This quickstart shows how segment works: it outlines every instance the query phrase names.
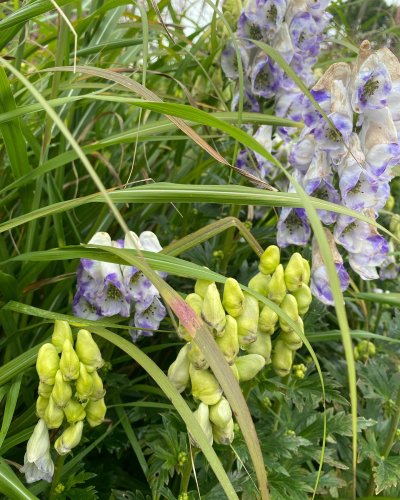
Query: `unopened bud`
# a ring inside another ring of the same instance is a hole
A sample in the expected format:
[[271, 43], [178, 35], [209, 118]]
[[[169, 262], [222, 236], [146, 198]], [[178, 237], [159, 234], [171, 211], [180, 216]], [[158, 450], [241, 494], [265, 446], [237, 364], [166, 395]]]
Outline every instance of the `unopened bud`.
[[189, 344], [188, 358], [189, 362], [193, 365], [196, 370], [206, 370], [209, 366], [209, 364], [201, 350], [199, 346], [193, 342]]
[[286, 286], [284, 278], [284, 274], [283, 265], [279, 264], [276, 269], [269, 283], [268, 288], [268, 292], [267, 297], [274, 302], [279, 305], [285, 297], [286, 293]]
[[274, 245], [270, 245], [264, 252], [260, 258], [259, 271], [266, 275], [272, 274], [276, 269], [280, 262], [280, 249]]
[[82, 420], [85, 418], [85, 411], [82, 405], [75, 399], [71, 399], [64, 408], [64, 412], [68, 423], [72, 424]]
[[289, 374], [291, 370], [293, 359], [293, 351], [287, 347], [287, 345], [282, 340], [278, 339], [275, 344], [272, 356], [272, 365], [275, 371], [279, 376], [283, 377]]
[[62, 409], [57, 406], [52, 396], [50, 396], [48, 404], [43, 417], [45, 421], [48, 428], [51, 429], [55, 429], [60, 427], [63, 421], [64, 417], [64, 413]]
[[264, 273], [258, 273], [249, 281], [248, 286], [250, 289], [255, 291], [259, 293], [264, 296], [267, 296], [268, 290], [268, 286], [271, 279], [271, 276], [263, 274]]
[[302, 285], [306, 276], [306, 271], [304, 268], [304, 260], [300, 254], [296, 252], [291, 257], [285, 269], [284, 274], [285, 281], [287, 289], [290, 291], [298, 290]]
[[270, 363], [272, 346], [271, 335], [258, 332], [256, 341], [249, 345], [245, 353], [252, 354], [258, 354], [264, 357], [266, 364]]
[[72, 396], [72, 389], [69, 383], [64, 381], [63, 376], [61, 370], [58, 370], [56, 374], [55, 380], [55, 384], [51, 394], [54, 401], [58, 407], [63, 408], [68, 402]]
[[269, 335], [273, 334], [278, 320], [278, 316], [276, 312], [272, 310], [269, 306], [265, 305], [264, 306], [261, 311], [258, 322], [258, 330], [262, 333], [264, 333]]
[[224, 445], [230, 445], [234, 438], [234, 423], [232, 417], [229, 422], [223, 427], [219, 427], [215, 426], [212, 427], [214, 440], [219, 444]]
[[224, 286], [223, 299], [222, 304], [225, 309], [229, 315], [235, 318], [240, 315], [243, 311], [245, 298], [243, 293], [238, 282], [233, 278], [227, 278]]
[[55, 441], [55, 449], [59, 455], [65, 455], [70, 452], [73, 448], [77, 446], [81, 440], [82, 434], [83, 422], [81, 421], [66, 428], [59, 438]]
[[87, 371], [85, 366], [81, 361], [80, 366], [80, 371], [79, 376], [76, 382], [76, 388], [78, 399], [82, 401], [87, 400], [91, 395], [93, 391], [93, 379], [91, 375]]
[[[293, 330], [291, 329], [287, 331], [281, 331], [279, 337], [287, 346], [287, 347], [293, 351], [295, 351], [301, 348], [303, 344], [302, 340], [298, 334]], [[296, 320], [296, 324], [302, 333], [304, 333], [304, 327], [302, 319], [300, 317]]]
[[232, 364], [238, 354], [239, 350], [239, 346], [238, 329], [236, 320], [232, 316], [227, 315], [224, 333], [222, 337], [217, 337], [216, 340], [218, 346], [225, 358], [228, 364]]
[[217, 403], [221, 399], [222, 395], [222, 390], [216, 378], [210, 371], [206, 370], [197, 370], [192, 366], [190, 366], [190, 376], [192, 388], [192, 395], [207, 405], [213, 405]]
[[90, 400], [85, 409], [86, 414], [86, 418], [90, 426], [93, 427], [100, 425], [104, 420], [107, 408], [104, 401], [104, 398], [103, 398], [96, 401]]
[[53, 389], [53, 385], [46, 384], [42, 382], [39, 382], [38, 390], [38, 394], [43, 397], [48, 399]]
[[80, 361], [85, 364], [88, 372], [90, 373], [100, 368], [104, 365], [104, 361], [102, 358], [100, 350], [95, 341], [94, 341], [90, 332], [82, 329], [78, 332], [75, 346], [76, 352], [78, 356]]
[[223, 308], [219, 292], [214, 282], [208, 287], [204, 296], [204, 300], [202, 306], [202, 317], [207, 324], [213, 329], [213, 333], [217, 336], [222, 336], [226, 321], [224, 308]]
[[312, 295], [309, 286], [304, 283], [303, 283], [302, 287], [299, 289], [293, 292], [293, 294], [297, 302], [298, 307], [298, 311], [301, 316], [304, 316], [307, 312], [312, 301]]
[[[200, 403], [198, 408], [193, 413], [200, 426], [205, 434], [209, 442], [212, 446], [213, 440], [213, 436], [212, 427], [209, 418], [209, 407], [205, 403]], [[194, 440], [193, 436], [189, 434], [191, 442], [193, 446], [199, 447], [198, 443]]]
[[209, 418], [212, 423], [216, 426], [220, 427], [224, 427], [228, 424], [232, 417], [232, 412], [229, 403], [226, 398], [222, 397], [220, 401], [215, 405], [209, 407]]
[[214, 282], [212, 281], [202, 279], [198, 279], [195, 284], [195, 293], [204, 299], [207, 289], [209, 285], [214, 284]]
[[303, 257], [303, 268], [304, 266], [303, 282], [306, 286], [307, 285], [309, 284], [311, 275], [311, 271], [309, 262], [305, 259]]
[[52, 336], [51, 343], [55, 346], [58, 353], [62, 352], [64, 341], [68, 339], [73, 345], [73, 338], [70, 325], [67, 321], [55, 320], [54, 326], [54, 330]]
[[50, 385], [54, 385], [55, 380], [55, 376], [59, 367], [60, 362], [58, 354], [56, 348], [50, 343], [46, 343], [39, 348], [36, 364], [36, 368], [40, 381], [46, 384]]
[[305, 378], [305, 376], [307, 369], [305, 365], [303, 364], [296, 364], [298, 365], [293, 365], [293, 373], [295, 377], [295, 378], [300, 379], [300, 380]]
[[46, 398], [42, 396], [39, 396], [36, 401], [36, 413], [39, 418], [44, 418], [44, 415], [49, 402], [49, 398]]
[[28, 441], [26, 451], [26, 458], [30, 463], [34, 463], [42, 459], [47, 453], [49, 449], [50, 445], [49, 435], [47, 427], [43, 419], [40, 419], [37, 423], [35, 427], [31, 436]]
[[65, 381], [76, 380], [79, 376], [80, 366], [80, 362], [78, 357], [72, 345], [71, 341], [67, 339], [64, 342], [61, 358], [60, 365], [60, 369], [62, 373], [63, 377]]
[[95, 401], [103, 398], [106, 393], [106, 392], [103, 386], [103, 382], [100, 376], [97, 371], [90, 373], [91, 378], [92, 376], [93, 386], [93, 390], [91, 396], [90, 394], [90, 399]]
[[188, 355], [190, 347], [190, 344], [185, 344], [180, 350], [175, 361], [171, 364], [168, 370], [168, 378], [174, 386], [179, 393], [183, 392], [189, 382], [189, 367], [190, 363]]
[[[291, 320], [295, 322], [298, 320], [299, 316], [297, 302], [294, 296], [290, 294], [287, 294], [280, 305], [280, 308], [288, 315]], [[292, 327], [287, 323], [288, 322], [281, 317], [279, 319], [279, 323], [282, 330], [288, 332], [292, 331]]]
[[[191, 293], [186, 296], [185, 301], [195, 312], [201, 318], [201, 312], [203, 301], [202, 297], [195, 293]], [[178, 330], [178, 334], [180, 338], [187, 341], [187, 342], [191, 341], [192, 337], [182, 324], [179, 324]]]
[[384, 209], [391, 212], [393, 210], [395, 203], [395, 197], [394, 199], [393, 195], [390, 195], [387, 200], [385, 205]]
[[235, 362], [239, 375], [239, 381], [244, 382], [253, 379], [265, 365], [266, 361], [262, 355], [256, 354], [246, 354], [246, 355], [238, 357]]
[[231, 364], [233, 365], [230, 365], [231, 370], [236, 380], [239, 382], [239, 373], [237, 368], [235, 364]]
[[258, 300], [249, 294], [245, 293], [245, 300], [243, 313], [238, 317], [236, 319], [238, 328], [238, 332], [239, 342], [240, 346], [246, 346], [255, 341], [256, 340], [258, 325], [259, 309]]

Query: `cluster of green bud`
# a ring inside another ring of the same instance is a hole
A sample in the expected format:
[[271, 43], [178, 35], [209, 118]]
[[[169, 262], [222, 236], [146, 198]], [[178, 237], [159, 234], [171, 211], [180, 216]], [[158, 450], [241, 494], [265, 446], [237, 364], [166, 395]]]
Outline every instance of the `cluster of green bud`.
[[82, 329], [78, 331], [75, 346], [69, 322], [56, 320], [51, 342], [41, 346], [37, 355], [36, 369], [39, 377], [38, 396], [36, 404], [36, 412], [38, 417], [43, 419], [48, 429], [58, 429], [66, 422], [64, 430], [55, 443], [55, 448], [59, 455], [65, 455], [78, 445], [81, 439], [85, 418], [91, 427], [97, 426], [103, 422], [106, 411], [104, 399], [105, 392], [102, 380], [97, 370], [101, 368], [104, 363], [99, 349], [90, 332]]
[[354, 348], [354, 356], [355, 360], [359, 360], [364, 362], [375, 355], [376, 353], [376, 349], [375, 345], [371, 342], [367, 340], [361, 340]]
[[294, 377], [301, 380], [305, 378], [306, 373], [307, 369], [305, 365], [303, 364], [295, 364], [297, 365], [293, 365], [293, 373]]
[[[248, 293], [243, 292], [238, 282], [231, 277], [225, 281], [222, 297], [215, 283], [207, 280], [197, 280], [194, 292], [188, 295], [185, 300], [196, 313], [210, 328], [220, 350], [239, 382], [247, 382], [254, 378], [271, 361], [276, 372], [282, 376], [290, 373], [295, 350], [301, 347], [302, 341], [289, 323], [279, 317], [277, 313]], [[234, 424], [230, 407], [217, 380], [200, 348], [195, 344], [183, 326], [179, 324], [178, 335], [187, 342], [180, 350], [177, 357], [168, 370], [168, 377], [178, 391], [182, 392], [190, 385], [193, 398], [201, 402], [194, 414], [210, 442], [215, 441], [220, 444], [230, 444], [234, 436]], [[311, 300], [311, 293], [308, 285], [310, 277], [310, 266], [298, 253], [293, 254], [285, 269], [280, 262], [280, 252], [277, 246], [269, 246], [260, 258], [259, 272], [250, 280], [248, 287], [269, 299], [279, 306], [300, 329], [304, 331], [302, 317], [308, 310]], [[272, 351], [271, 337], [279, 327], [280, 332]], [[305, 369], [299, 368], [296, 373], [298, 377], [305, 375]]]
[[[312, 300], [311, 290], [308, 285], [310, 280], [310, 265], [298, 252], [292, 254], [285, 268], [280, 261], [280, 250], [276, 245], [270, 245], [260, 258], [259, 273], [250, 280], [249, 287], [275, 303], [290, 319], [303, 334], [304, 328], [302, 317], [307, 313]], [[289, 374], [291, 370], [295, 351], [302, 347], [302, 340], [290, 323], [276, 313], [268, 306], [260, 303], [261, 309], [258, 324], [258, 335], [263, 335], [267, 340], [268, 348], [271, 354], [271, 337], [279, 328], [279, 334], [274, 344], [271, 356], [272, 365], [276, 373], [281, 376]], [[251, 344], [250, 349], [254, 349]]]

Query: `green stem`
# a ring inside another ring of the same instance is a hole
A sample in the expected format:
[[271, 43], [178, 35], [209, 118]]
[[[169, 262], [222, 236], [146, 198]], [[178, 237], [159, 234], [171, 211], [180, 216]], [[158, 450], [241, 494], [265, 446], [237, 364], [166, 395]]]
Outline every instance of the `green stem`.
[[189, 456], [182, 474], [180, 488], [180, 494], [187, 493], [189, 483], [191, 475], [192, 469], [192, 462], [194, 463], [195, 458], [198, 452], [197, 450], [192, 450], [192, 454], [193, 460], [191, 460]]
[[55, 471], [54, 473], [50, 491], [49, 496], [49, 500], [53, 500], [56, 496], [56, 488], [59, 484], [63, 467], [65, 458], [65, 455], [59, 455], [56, 462], [55, 467]]

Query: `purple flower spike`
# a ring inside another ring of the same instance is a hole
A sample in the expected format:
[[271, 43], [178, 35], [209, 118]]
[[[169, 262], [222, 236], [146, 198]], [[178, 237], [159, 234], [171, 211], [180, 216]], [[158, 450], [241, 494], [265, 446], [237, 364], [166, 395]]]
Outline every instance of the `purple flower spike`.
[[322, 40], [322, 38], [320, 30], [312, 15], [308, 12], [302, 12], [295, 15], [290, 23], [289, 30], [294, 46], [304, 52], [308, 52], [314, 55], [319, 53], [319, 46]]
[[[313, 295], [314, 296], [323, 303], [327, 305], [333, 305], [334, 303], [331, 288], [327, 271], [325, 265], [321, 266], [312, 273], [310, 288]], [[341, 290], [344, 291], [348, 288], [350, 280], [349, 276], [343, 264], [335, 264], [337, 274], [339, 279]]]
[[392, 88], [392, 80], [388, 69], [384, 63], [380, 61], [376, 54], [371, 54], [362, 64], [354, 80], [354, 88], [352, 96], [352, 105], [355, 112], [359, 113], [368, 110], [383, 108], [387, 103], [387, 98]]
[[[148, 308], [135, 314], [133, 323], [136, 328], [139, 328], [139, 330], [129, 330], [133, 341], [136, 342], [139, 337], [144, 336], [152, 336], [155, 330], [159, 328], [160, 323], [166, 315], [166, 309], [157, 297], [155, 297], [151, 304]], [[142, 330], [143, 328], [148, 330]]]
[[250, 22], [257, 23], [265, 33], [275, 32], [281, 27], [286, 9], [286, 0], [250, 0], [247, 4], [244, 11]]
[[[260, 112], [260, 106], [258, 102], [251, 92], [250, 93], [246, 88], [243, 93], [243, 111], [250, 112]], [[238, 111], [239, 99], [239, 92], [233, 96], [231, 107], [231, 111]]]
[[[322, 258], [316, 238], [314, 236], [312, 246], [312, 258], [311, 281], [310, 289], [313, 295], [325, 304], [330, 305], [334, 303], [327, 270]], [[325, 229], [325, 234], [327, 238], [332, 254], [340, 284], [341, 290], [344, 291], [348, 288], [350, 279], [346, 270], [343, 264], [343, 260], [336, 247], [332, 233], [327, 229]]]
[[78, 291], [75, 295], [73, 301], [72, 306], [73, 314], [78, 317], [87, 319], [92, 320], [96, 320], [102, 317], [101, 313], [96, 306], [92, 304]]
[[291, 244], [302, 246], [306, 244], [309, 239], [311, 232], [306, 213], [304, 209], [283, 207], [277, 225], [277, 243], [279, 247], [285, 247]]
[[275, 63], [269, 61], [268, 57], [265, 56], [255, 64], [251, 73], [251, 90], [254, 95], [266, 98], [270, 98], [274, 96], [278, 90], [282, 72]]

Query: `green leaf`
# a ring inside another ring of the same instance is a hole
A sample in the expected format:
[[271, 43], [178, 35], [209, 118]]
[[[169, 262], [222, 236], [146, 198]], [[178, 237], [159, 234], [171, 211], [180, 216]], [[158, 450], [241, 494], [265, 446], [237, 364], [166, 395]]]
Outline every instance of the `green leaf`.
[[[38, 0], [27, 4], [8, 16], [0, 22], [0, 33], [7, 28], [11, 28], [16, 26], [17, 24], [20, 29], [22, 23], [26, 22], [32, 18], [44, 13], [55, 9], [54, 4], [49, 0]], [[72, 0], [57, 0], [57, 5], [60, 7], [72, 3]]]
[[400, 456], [393, 456], [387, 458], [383, 460], [377, 465], [373, 469], [375, 485], [375, 492], [377, 495], [381, 492], [392, 487], [396, 487], [400, 479]]
[[15, 300], [17, 297], [18, 284], [16, 278], [9, 274], [0, 271], [0, 295], [6, 300]]
[[38, 500], [29, 490], [28, 491], [10, 467], [4, 460], [5, 459], [0, 458], [0, 491], [5, 495], [7, 499], [18, 500]]
[[19, 376], [17, 380], [12, 384], [9, 390], [4, 411], [2, 423], [0, 431], [0, 450], [8, 431], [12, 421], [17, 402], [21, 384], [22, 376]]

